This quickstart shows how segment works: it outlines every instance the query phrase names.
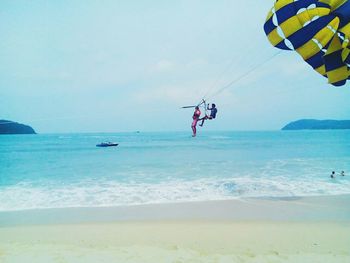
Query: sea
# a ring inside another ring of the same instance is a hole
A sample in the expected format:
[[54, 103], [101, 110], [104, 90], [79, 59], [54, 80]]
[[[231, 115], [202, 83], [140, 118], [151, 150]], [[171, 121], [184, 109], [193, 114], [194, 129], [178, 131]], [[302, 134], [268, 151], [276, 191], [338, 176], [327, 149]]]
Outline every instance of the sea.
[[[350, 194], [350, 132], [343, 130], [337, 131], [269, 131], [225, 132], [200, 132], [196, 138], [192, 138], [190, 132], [136, 133], [52, 134], [26, 135], [0, 135], [0, 211], [73, 207], [107, 207], [167, 203], [237, 199], [250, 197], [259, 198], [277, 198]], [[118, 142], [120, 146], [107, 148], [99, 148], [95, 145], [104, 141]], [[336, 179], [329, 178], [332, 171], [336, 171]], [[345, 171], [345, 176], [340, 175], [341, 171]]]

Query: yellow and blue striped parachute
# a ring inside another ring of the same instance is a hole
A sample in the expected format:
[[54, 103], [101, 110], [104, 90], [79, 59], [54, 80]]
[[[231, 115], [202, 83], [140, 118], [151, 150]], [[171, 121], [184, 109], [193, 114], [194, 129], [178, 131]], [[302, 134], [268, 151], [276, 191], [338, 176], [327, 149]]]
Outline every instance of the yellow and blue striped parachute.
[[270, 42], [277, 48], [285, 50], [294, 50], [301, 55], [303, 59], [319, 73], [327, 78], [329, 83], [336, 86], [343, 86], [349, 78], [350, 72], [349, 68], [350, 64], [350, 47], [349, 43], [350, 35], [350, 0], [277, 0], [269, 13], [264, 26], [265, 32]]

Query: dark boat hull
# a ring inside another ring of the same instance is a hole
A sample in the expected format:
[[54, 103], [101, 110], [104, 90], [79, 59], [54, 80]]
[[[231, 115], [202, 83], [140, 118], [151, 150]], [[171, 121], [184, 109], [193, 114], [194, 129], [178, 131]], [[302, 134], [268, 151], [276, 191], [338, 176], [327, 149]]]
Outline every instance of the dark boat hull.
[[115, 143], [111, 143], [105, 144], [107, 143], [100, 143], [102, 144], [97, 144], [96, 147], [115, 147], [119, 145], [120, 144]]

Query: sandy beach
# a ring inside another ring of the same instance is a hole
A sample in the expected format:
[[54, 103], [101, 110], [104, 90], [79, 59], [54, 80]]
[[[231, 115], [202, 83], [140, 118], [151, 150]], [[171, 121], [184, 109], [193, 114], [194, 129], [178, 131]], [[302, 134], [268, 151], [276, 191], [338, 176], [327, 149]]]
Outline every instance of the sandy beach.
[[253, 199], [175, 204], [149, 205], [132, 207], [98, 208], [78, 208], [18, 211], [0, 213], [0, 262], [41, 262], [260, 262], [350, 262], [350, 211], [348, 204], [349, 196], [334, 196], [287, 199]]

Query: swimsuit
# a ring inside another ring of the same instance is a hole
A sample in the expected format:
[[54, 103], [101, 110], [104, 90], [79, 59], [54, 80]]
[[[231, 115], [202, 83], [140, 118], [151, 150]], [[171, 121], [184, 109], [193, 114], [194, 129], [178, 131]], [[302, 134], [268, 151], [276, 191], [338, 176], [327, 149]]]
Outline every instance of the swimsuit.
[[216, 108], [213, 108], [211, 109], [210, 118], [215, 119], [216, 118], [217, 110]]
[[196, 126], [200, 116], [201, 112], [198, 110], [196, 110], [193, 116], [192, 128], [193, 127], [195, 127]]

